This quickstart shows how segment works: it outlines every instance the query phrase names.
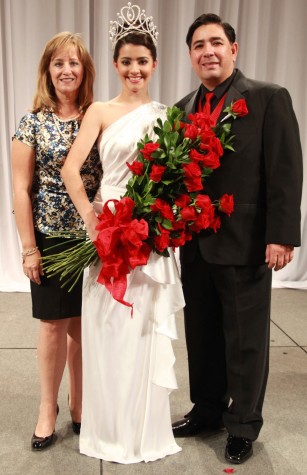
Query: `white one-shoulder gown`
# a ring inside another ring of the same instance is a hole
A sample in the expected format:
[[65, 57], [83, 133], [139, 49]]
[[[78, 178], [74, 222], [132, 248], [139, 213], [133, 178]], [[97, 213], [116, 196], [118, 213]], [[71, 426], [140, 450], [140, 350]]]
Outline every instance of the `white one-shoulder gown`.
[[[114, 300], [105, 287], [96, 282], [101, 264], [91, 267], [84, 285], [82, 319], [83, 368], [83, 409], [80, 439], [80, 450], [82, 454], [117, 463], [130, 463], [153, 461], [181, 450], [175, 441], [172, 433], [169, 400], [170, 391], [177, 387], [173, 366], [175, 361], [171, 340], [176, 338], [175, 313], [185, 305], [176, 260], [172, 251], [169, 259], [151, 253], [148, 264], [137, 268], [128, 275], [128, 285], [124, 300], [133, 303], [133, 319], [130, 314], [130, 309]], [[125, 162], [133, 162], [137, 154], [136, 143], [147, 133], [153, 136], [152, 126], [158, 117], [165, 118], [165, 107], [153, 101], [141, 106], [118, 120], [105, 130], [99, 145], [102, 164], [104, 172], [100, 190], [102, 202], [95, 205], [98, 213], [103, 203], [110, 199], [119, 199], [125, 192], [125, 186], [131, 175]]]

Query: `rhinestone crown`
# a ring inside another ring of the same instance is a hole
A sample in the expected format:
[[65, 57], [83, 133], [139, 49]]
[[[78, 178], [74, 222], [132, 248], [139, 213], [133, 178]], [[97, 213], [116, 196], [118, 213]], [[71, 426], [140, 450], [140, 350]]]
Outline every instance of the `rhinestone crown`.
[[109, 32], [113, 50], [114, 50], [116, 43], [122, 38], [132, 32], [138, 32], [144, 34], [149, 34], [156, 46], [157, 42], [158, 33], [155, 25], [154, 25], [152, 16], [147, 17], [144, 9], [142, 11], [138, 5], [131, 5], [131, 2], [128, 2], [127, 6], [124, 6], [117, 15], [117, 21], [110, 21], [110, 28]]

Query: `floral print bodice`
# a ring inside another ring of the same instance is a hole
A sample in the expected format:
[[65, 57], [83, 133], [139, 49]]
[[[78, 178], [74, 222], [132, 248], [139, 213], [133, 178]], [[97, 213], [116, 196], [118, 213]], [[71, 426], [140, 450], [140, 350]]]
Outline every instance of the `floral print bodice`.
[[[35, 167], [33, 179], [31, 197], [32, 201], [34, 225], [35, 229], [45, 234], [57, 231], [74, 231], [83, 229], [83, 223], [72, 202], [65, 188], [60, 172], [70, 148], [78, 132], [81, 121], [76, 119], [64, 121], [54, 117], [51, 111], [46, 111], [35, 113], [28, 113], [21, 120], [18, 128], [13, 137], [34, 149], [35, 153]], [[81, 169], [81, 175], [88, 198], [92, 203], [100, 184], [102, 172], [98, 151], [95, 144]]]

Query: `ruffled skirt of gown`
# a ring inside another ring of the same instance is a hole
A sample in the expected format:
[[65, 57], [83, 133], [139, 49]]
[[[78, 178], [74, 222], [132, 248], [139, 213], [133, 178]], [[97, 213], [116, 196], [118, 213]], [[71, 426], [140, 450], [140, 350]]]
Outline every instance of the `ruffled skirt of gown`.
[[128, 286], [125, 296], [125, 300], [134, 304], [133, 317], [131, 318], [130, 309], [114, 300], [105, 287], [96, 282], [101, 264], [91, 267], [83, 292], [82, 331], [83, 353], [83, 409], [80, 439], [80, 449], [81, 453], [104, 460], [127, 464], [145, 461], [153, 461], [182, 450], [174, 440], [171, 425], [169, 398], [170, 391], [177, 387], [173, 366], [175, 361], [171, 340], [177, 338], [175, 322], [175, 313], [184, 306], [184, 302], [179, 274], [175, 257], [171, 251], [171, 257], [165, 258], [152, 253], [146, 266], [138, 267], [128, 275]]

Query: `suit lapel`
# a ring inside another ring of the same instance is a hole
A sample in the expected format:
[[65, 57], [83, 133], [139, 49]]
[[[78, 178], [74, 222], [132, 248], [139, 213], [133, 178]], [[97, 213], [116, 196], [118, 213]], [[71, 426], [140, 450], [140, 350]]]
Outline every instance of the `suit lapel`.
[[191, 113], [195, 113], [197, 108], [196, 105], [196, 99], [198, 95], [199, 91], [199, 90], [200, 89], [196, 90], [189, 100], [185, 106], [185, 108], [186, 116]]
[[226, 97], [224, 105], [226, 107], [230, 106], [231, 103], [236, 101], [236, 100], [244, 98], [244, 95], [234, 87], [232, 86], [231, 86], [228, 91]]
[[[238, 91], [235, 87], [231, 86], [228, 91], [226, 96], [223, 109], [224, 109], [229, 106], [234, 102], [240, 99], [244, 98], [244, 95]], [[223, 118], [228, 114], [222, 111], [218, 118], [218, 122], [223, 119]]]
[[[236, 100], [244, 98], [245, 94], [248, 89], [247, 81], [245, 76], [238, 70], [233, 82], [228, 91], [225, 99], [224, 108], [228, 107], [231, 103], [236, 101]], [[193, 93], [188, 101], [184, 107], [186, 115], [197, 112], [197, 105], [196, 100], [200, 91], [200, 88]], [[226, 115], [223, 111], [217, 120], [221, 120]]]
[[[238, 70], [236, 75], [227, 93], [224, 105], [224, 109], [239, 99], [243, 99], [245, 98], [245, 94], [248, 90], [247, 83], [245, 76]], [[222, 118], [226, 116], [226, 113], [222, 112], [219, 117], [218, 120], [224, 119]]]

